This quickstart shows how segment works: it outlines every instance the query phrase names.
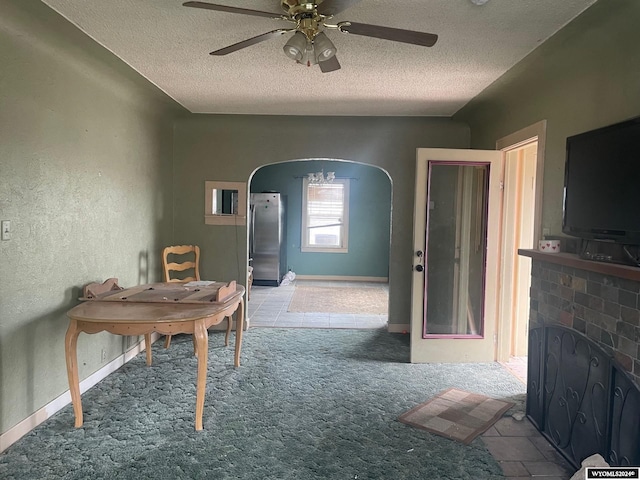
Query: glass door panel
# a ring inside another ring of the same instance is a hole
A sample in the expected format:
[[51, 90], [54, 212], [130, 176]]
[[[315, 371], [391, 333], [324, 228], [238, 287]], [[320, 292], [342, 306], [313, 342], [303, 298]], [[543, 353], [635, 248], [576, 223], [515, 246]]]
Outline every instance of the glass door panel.
[[452, 162], [435, 162], [429, 162], [426, 258], [425, 256], [426, 276], [424, 336], [483, 336], [483, 300], [486, 241], [486, 212], [488, 164], [471, 165]]

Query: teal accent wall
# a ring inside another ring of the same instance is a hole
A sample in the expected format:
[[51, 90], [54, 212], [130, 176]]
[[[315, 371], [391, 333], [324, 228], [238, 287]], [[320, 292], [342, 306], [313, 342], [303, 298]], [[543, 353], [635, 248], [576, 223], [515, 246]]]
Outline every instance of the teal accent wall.
[[[63, 345], [68, 322], [66, 312], [77, 303], [82, 285], [116, 276], [125, 287], [160, 279], [160, 249], [172, 240], [172, 187], [173, 119], [184, 111], [129, 67], [39, 1], [3, 0], [0, 4], [0, 219], [12, 221], [12, 239], [0, 243], [0, 435], [69, 389]], [[81, 334], [78, 340], [79, 373], [82, 380], [138, 342], [138, 337], [121, 337], [103, 333], [92, 335]], [[103, 349], [107, 357], [104, 363], [100, 357]]]
[[[260, 192], [268, 190], [275, 190], [287, 196], [287, 264], [297, 275], [361, 276], [378, 277], [388, 277], [389, 263], [391, 204], [391, 182], [386, 173], [378, 168], [351, 162], [345, 162], [321, 160], [288, 162], [262, 167], [254, 175], [250, 184], [251, 192]], [[349, 253], [321, 253], [301, 252], [301, 226], [302, 212], [303, 176], [310, 172], [317, 172], [322, 170], [326, 173], [333, 170], [338, 178], [350, 178], [349, 225]]]

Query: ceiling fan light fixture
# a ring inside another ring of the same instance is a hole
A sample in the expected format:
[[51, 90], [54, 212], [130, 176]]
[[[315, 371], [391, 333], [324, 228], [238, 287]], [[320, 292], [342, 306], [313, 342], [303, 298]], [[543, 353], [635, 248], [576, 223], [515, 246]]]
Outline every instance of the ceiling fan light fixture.
[[328, 60], [336, 54], [337, 50], [335, 46], [327, 36], [322, 32], [315, 36], [313, 41], [316, 59], [317, 62], [320, 62]]
[[[325, 22], [361, 0], [280, 0], [284, 14], [210, 3], [202, 1], [186, 1], [183, 5], [187, 7], [254, 16], [286, 21], [295, 24], [290, 28], [280, 28], [244, 40], [214, 51], [209, 55], [222, 56], [249, 47], [286, 33], [294, 33], [282, 47], [285, 55], [300, 64], [310, 66], [318, 64], [322, 73], [328, 73], [341, 69], [336, 55], [337, 49], [324, 32], [325, 29], [335, 29], [342, 33], [362, 36], [427, 47], [432, 47], [439, 38], [436, 34], [370, 24], [346, 21], [342, 21], [335, 24], [329, 24]], [[480, 5], [490, 0], [468, 0]]]
[[299, 62], [301, 61], [306, 51], [307, 47], [307, 37], [303, 33], [298, 31], [287, 41], [283, 48], [285, 54], [290, 58]]
[[309, 67], [317, 64], [318, 62], [316, 58], [316, 54], [314, 48], [313, 42], [308, 42], [307, 47], [302, 59], [299, 63], [303, 64]]

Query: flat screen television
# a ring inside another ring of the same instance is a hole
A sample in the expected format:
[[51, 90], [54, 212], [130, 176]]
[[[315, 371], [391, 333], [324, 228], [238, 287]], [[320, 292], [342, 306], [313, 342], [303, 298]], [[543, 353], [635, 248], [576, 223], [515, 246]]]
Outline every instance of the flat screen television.
[[566, 142], [566, 154], [563, 209], [563, 233], [584, 239], [614, 242], [629, 245], [640, 245], [640, 116], [630, 120], [569, 137]]

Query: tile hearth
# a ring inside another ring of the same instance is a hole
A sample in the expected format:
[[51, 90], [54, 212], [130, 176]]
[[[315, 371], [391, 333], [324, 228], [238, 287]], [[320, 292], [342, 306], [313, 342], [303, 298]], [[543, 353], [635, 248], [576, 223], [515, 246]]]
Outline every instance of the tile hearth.
[[527, 418], [517, 421], [511, 417], [503, 417], [481, 437], [488, 450], [500, 465], [507, 480], [523, 480], [527, 479], [550, 480], [568, 480], [573, 473], [574, 469], [537, 430]]

